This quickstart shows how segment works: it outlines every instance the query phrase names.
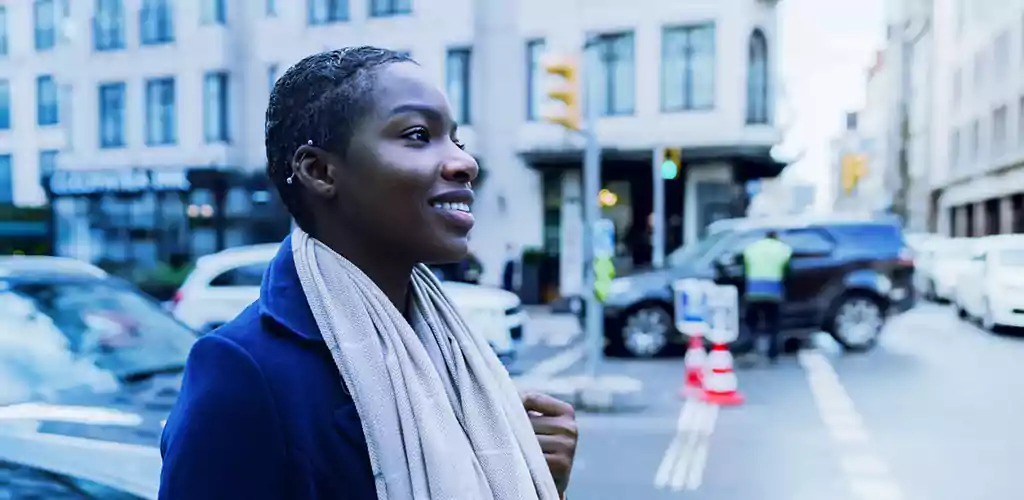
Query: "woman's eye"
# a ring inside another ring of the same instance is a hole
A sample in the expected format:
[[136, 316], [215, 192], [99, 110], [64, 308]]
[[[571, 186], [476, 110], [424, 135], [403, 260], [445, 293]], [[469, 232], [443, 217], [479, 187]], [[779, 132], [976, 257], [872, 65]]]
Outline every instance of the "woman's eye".
[[429, 142], [430, 138], [429, 134], [426, 130], [421, 128], [417, 128], [409, 131], [403, 137], [416, 141], [425, 142]]

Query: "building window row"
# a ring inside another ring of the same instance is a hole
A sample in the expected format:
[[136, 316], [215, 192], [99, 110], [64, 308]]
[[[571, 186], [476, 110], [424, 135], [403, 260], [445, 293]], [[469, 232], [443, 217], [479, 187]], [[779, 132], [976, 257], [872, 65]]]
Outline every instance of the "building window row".
[[[695, 25], [667, 27], [662, 31], [661, 77], [661, 111], [668, 112], [713, 110], [716, 102], [717, 67], [716, 28], [713, 22]], [[599, 116], [621, 116], [635, 113], [636, 86], [635, 49], [633, 31], [598, 35], [593, 38], [594, 48], [588, 52], [583, 68], [585, 91], [589, 96], [583, 106], [596, 106]], [[771, 122], [771, 78], [767, 37], [760, 29], [754, 29], [748, 41], [746, 122], [750, 124], [766, 124]], [[544, 91], [545, 74], [540, 62], [545, 50], [545, 40], [536, 39], [527, 41], [527, 120], [540, 119], [541, 107], [546, 98]]]
[[[145, 114], [145, 130], [144, 141], [147, 146], [162, 146], [177, 144], [177, 103], [176, 80], [172, 77], [147, 79], [144, 84]], [[228, 73], [221, 71], [213, 71], [205, 75], [203, 85], [203, 124], [204, 138], [207, 143], [230, 142], [230, 79]], [[123, 82], [106, 82], [98, 86], [98, 127], [100, 148], [119, 148], [127, 145], [127, 84]]]

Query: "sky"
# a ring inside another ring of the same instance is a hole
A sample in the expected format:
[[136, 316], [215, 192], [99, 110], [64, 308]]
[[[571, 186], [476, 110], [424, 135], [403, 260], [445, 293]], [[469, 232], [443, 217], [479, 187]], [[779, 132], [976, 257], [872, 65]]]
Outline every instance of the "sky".
[[841, 131], [847, 111], [856, 110], [863, 105], [867, 70], [874, 58], [873, 53], [883, 45], [885, 36], [885, 2], [894, 0], [780, 0], [778, 5], [781, 51], [782, 97], [779, 101], [779, 122], [784, 127], [785, 139], [777, 152], [780, 159], [799, 157], [799, 161], [787, 168], [783, 175], [787, 181], [809, 182], [818, 186], [818, 207], [828, 202], [831, 186], [829, 141]]

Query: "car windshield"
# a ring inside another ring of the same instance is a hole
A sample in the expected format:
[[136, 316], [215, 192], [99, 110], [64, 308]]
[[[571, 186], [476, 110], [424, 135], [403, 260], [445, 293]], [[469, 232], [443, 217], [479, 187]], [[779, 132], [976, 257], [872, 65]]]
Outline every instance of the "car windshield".
[[125, 383], [157, 373], [181, 371], [195, 337], [193, 332], [170, 317], [155, 304], [130, 288], [105, 280], [62, 281], [0, 282], [0, 404], [34, 400], [50, 400], [64, 391], [81, 390], [96, 392], [115, 392]]
[[734, 232], [726, 230], [721, 230], [693, 243], [685, 245], [674, 251], [669, 255], [668, 260], [672, 267], [678, 267], [687, 265], [699, 260], [703, 257], [720, 242]]

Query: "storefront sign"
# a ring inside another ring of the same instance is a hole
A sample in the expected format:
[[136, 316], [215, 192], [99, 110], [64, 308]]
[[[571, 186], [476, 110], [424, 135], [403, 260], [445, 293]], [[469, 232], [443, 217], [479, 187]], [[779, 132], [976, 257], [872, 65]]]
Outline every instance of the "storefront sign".
[[56, 196], [112, 192], [128, 193], [150, 191], [187, 191], [190, 186], [185, 170], [110, 169], [89, 171], [63, 170], [55, 171], [50, 178], [49, 190]]

